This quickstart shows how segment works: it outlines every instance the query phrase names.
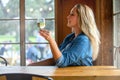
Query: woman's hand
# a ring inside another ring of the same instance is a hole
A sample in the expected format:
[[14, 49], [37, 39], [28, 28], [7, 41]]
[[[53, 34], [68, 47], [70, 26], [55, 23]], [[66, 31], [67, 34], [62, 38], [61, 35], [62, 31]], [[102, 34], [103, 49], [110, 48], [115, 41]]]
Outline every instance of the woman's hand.
[[39, 32], [41, 36], [42, 36], [48, 41], [52, 40], [52, 39], [51, 35], [49, 31], [44, 29], [41, 29]]

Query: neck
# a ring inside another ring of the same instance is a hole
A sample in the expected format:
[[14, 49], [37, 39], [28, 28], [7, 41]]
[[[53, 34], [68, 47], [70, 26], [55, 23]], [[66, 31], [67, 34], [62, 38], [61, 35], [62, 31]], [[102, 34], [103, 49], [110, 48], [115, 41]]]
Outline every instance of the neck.
[[82, 32], [80, 28], [74, 28], [72, 29], [75, 34], [75, 38], [76, 37]]

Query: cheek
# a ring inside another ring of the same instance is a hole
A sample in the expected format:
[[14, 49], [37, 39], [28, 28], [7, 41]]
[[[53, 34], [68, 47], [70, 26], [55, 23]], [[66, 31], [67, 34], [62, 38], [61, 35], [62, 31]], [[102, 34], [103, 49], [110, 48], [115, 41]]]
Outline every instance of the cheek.
[[78, 25], [78, 21], [75, 17], [75, 19], [73, 19], [73, 23], [75, 26]]
[[78, 26], [78, 19], [75, 17], [73, 17], [69, 19], [68, 22], [67, 26], [70, 27]]

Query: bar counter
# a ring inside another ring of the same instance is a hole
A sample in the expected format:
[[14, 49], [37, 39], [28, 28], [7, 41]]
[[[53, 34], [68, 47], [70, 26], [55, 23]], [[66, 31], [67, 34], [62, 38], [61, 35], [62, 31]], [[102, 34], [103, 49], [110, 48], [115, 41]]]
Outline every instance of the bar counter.
[[52, 77], [55, 80], [120, 80], [120, 69], [118, 69], [113, 66], [77, 66], [71, 67], [59, 68], [55, 66], [11, 66], [7, 67], [0, 67], [0, 74], [7, 73], [29, 73], [43, 75]]

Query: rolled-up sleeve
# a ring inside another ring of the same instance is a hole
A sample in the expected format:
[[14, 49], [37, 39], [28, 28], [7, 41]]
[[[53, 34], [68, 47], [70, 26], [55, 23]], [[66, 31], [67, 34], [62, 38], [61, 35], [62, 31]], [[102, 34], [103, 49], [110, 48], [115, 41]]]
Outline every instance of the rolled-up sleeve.
[[64, 61], [63, 57], [64, 58], [62, 54], [60, 58], [56, 60], [56, 66], [59, 66], [59, 68], [62, 64], [63, 59]]
[[67, 49], [66, 49], [62, 52], [62, 56], [57, 60], [56, 61], [56, 65], [59, 67], [74, 66], [78, 66], [79, 65], [84, 66], [82, 65], [88, 66], [92, 65], [92, 53], [90, 41], [88, 38], [89, 37], [83, 36], [81, 36], [79, 37], [70, 43], [70, 44]]

